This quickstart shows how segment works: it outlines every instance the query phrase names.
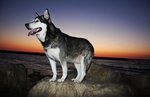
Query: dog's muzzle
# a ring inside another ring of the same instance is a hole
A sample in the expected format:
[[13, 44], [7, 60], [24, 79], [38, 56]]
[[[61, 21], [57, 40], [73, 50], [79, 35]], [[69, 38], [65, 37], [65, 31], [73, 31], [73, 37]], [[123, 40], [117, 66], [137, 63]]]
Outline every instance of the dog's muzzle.
[[40, 27], [32, 29], [29, 27], [29, 23], [26, 23], [25, 25], [28, 30], [32, 30], [28, 33], [28, 36], [33, 35], [41, 31], [43, 29]]

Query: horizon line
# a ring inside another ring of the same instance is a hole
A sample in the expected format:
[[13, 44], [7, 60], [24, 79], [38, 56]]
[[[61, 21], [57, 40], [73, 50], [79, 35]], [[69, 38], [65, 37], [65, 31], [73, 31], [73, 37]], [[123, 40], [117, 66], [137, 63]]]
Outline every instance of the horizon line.
[[[0, 50], [0, 53], [10, 53], [23, 54], [36, 55], [40, 55], [44, 56], [45, 55], [44, 52], [32, 52], [24, 51], [10, 50]], [[98, 56], [94, 56], [94, 59], [102, 59], [115, 60], [150, 60], [150, 59], [134, 58], [130, 58], [118, 57], [110, 57]]]

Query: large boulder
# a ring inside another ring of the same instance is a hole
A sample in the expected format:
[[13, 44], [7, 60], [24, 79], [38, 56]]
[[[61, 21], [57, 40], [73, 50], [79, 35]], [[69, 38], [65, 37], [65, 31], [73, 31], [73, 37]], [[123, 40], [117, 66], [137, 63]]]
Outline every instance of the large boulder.
[[43, 79], [36, 84], [30, 91], [28, 97], [131, 97], [133, 96], [133, 92], [131, 88], [128, 86], [117, 82], [121, 81], [120, 80], [120, 75], [107, 68], [105, 68], [102, 66], [98, 64], [92, 64], [85, 78], [82, 83], [75, 83], [71, 81], [72, 74], [69, 73], [68, 77], [66, 81], [62, 83], [54, 82], [49, 82], [50, 77], [49, 79], [48, 77]]
[[121, 84], [114, 84], [110, 83], [104, 84], [95, 83], [87, 81], [85, 81], [81, 83], [75, 83], [70, 81], [66, 81], [62, 83], [54, 82], [49, 82], [49, 78], [44, 78], [35, 85], [30, 91], [28, 97], [132, 97], [133, 95], [132, 89], [129, 87], [125, 85]]
[[133, 88], [135, 91], [135, 97], [150, 97], [150, 74], [148, 73], [146, 74], [140, 74], [132, 76], [127, 77], [123, 80], [126, 81], [123, 83], [128, 83], [132, 88], [133, 86]]
[[106, 67], [105, 67], [102, 65], [98, 63], [97, 64], [94, 60], [94, 63], [91, 64], [90, 69], [89, 69], [85, 78], [87, 80], [88, 80], [100, 83], [111, 83], [109, 82], [113, 83], [117, 83], [121, 81], [121, 74], [119, 73], [117, 73], [110, 69]]
[[28, 87], [27, 82], [27, 76], [25, 67], [21, 64], [0, 64], [0, 96], [3, 97], [26, 97], [27, 95], [27, 85]]

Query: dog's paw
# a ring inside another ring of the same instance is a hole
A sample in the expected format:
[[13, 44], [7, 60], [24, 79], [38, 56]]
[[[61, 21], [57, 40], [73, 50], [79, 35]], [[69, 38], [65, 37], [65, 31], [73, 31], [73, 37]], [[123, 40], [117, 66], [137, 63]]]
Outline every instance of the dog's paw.
[[48, 81], [52, 82], [56, 81], [56, 78], [52, 78]]
[[80, 83], [82, 81], [77, 80], [79, 79], [74, 78], [72, 79], [71, 80], [76, 83]]
[[73, 81], [77, 81], [77, 79], [75, 78], [70, 79]]
[[61, 78], [56, 81], [58, 82], [64, 82], [65, 79], [63, 78]]

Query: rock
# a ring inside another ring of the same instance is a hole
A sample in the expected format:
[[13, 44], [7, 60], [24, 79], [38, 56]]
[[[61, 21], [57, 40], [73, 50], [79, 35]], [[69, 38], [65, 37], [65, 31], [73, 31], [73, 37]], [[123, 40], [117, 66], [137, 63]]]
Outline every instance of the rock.
[[75, 83], [71, 81], [71, 77], [69, 73], [67, 80], [64, 80], [66, 81], [62, 83], [54, 82], [49, 82], [50, 77], [49, 79], [48, 77], [43, 79], [36, 84], [30, 91], [28, 97], [133, 97], [133, 95], [134, 95], [132, 90], [129, 86], [122, 84], [119, 82], [121, 77], [119, 73], [116, 73], [111, 70], [107, 68], [104, 68], [102, 65], [93, 63], [95, 64], [92, 64], [86, 76], [86, 77], [82, 83]]
[[109, 82], [113, 83], [111, 82], [115, 83], [120, 81], [121, 79], [121, 75], [120, 74], [115, 72], [110, 69], [103, 66], [98, 63], [94, 62], [95, 63], [92, 63], [89, 70], [88, 71], [85, 79], [88, 80], [95, 81], [93, 82], [106, 83], [111, 83]]
[[75, 83], [70, 81], [66, 81], [62, 83], [54, 82], [49, 82], [49, 78], [44, 78], [35, 85], [30, 91], [28, 97], [132, 97], [132, 89], [129, 87], [125, 85], [121, 84], [113, 84], [109, 83], [105, 84], [93, 83], [94, 82], [85, 81], [81, 83]]
[[41, 78], [42, 80], [42, 77], [40, 73], [41, 72], [33, 71], [29, 76], [30, 80], [32, 83], [32, 85], [35, 85]]
[[26, 70], [24, 66], [20, 64], [5, 64], [1, 65], [0, 63], [0, 96], [3, 97], [26, 97], [27, 95], [26, 96], [27, 92], [27, 81], [26, 83], [27, 79]]
[[150, 74], [137, 74], [139, 75], [130, 76], [127, 78], [123, 80], [127, 82], [124, 83], [128, 83], [132, 88], [133, 86], [133, 88], [135, 91], [135, 97], [150, 97]]

